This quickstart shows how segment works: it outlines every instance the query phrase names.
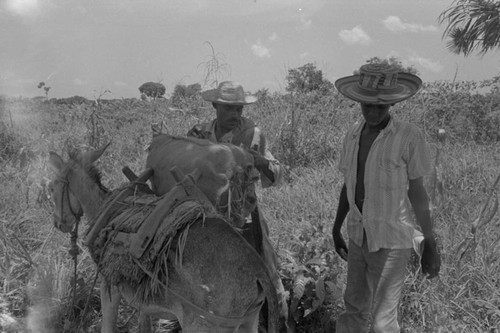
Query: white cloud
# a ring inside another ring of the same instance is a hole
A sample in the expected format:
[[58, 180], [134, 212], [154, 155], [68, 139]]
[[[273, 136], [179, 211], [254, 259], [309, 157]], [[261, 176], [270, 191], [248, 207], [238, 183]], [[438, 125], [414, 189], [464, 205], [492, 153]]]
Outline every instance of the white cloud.
[[277, 32], [274, 32], [268, 37], [269, 41], [275, 41], [278, 37], [276, 33]]
[[75, 85], [79, 85], [80, 86], [85, 85], [85, 82], [82, 80], [78, 78], [75, 78], [73, 81], [73, 82]]
[[114, 81], [114, 85], [116, 86], [123, 87], [128, 85], [124, 82], [122, 81]]
[[300, 59], [304, 59], [308, 57], [310, 54], [309, 52], [304, 52], [303, 54], [302, 52], [299, 56]]
[[371, 39], [367, 33], [360, 27], [362, 26], [357, 26], [350, 30], [348, 30], [344, 29], [339, 32], [339, 35], [342, 40], [348, 44], [359, 44], [366, 45], [370, 44], [371, 40]]
[[429, 70], [433, 72], [440, 72], [442, 71], [444, 67], [439, 62], [433, 61], [429, 59], [418, 56], [411, 56], [410, 58], [409, 56], [409, 61], [417, 64], [421, 66], [425, 69]]
[[[434, 61], [430, 59], [426, 58], [420, 56], [415, 53], [411, 54], [408, 56], [404, 56], [398, 52], [392, 49], [384, 58], [388, 59], [392, 57], [396, 58], [401, 61], [404, 67], [413, 66], [417, 65], [427, 70], [437, 73], [442, 71], [445, 67], [438, 61]], [[369, 59], [368, 57], [365, 59]]]
[[415, 23], [404, 23], [399, 17], [395, 16], [389, 16], [384, 20], [382, 20], [383, 25], [384, 23], [385, 28], [389, 30], [394, 32], [403, 31], [415, 32], [424, 31], [437, 31], [437, 27], [433, 26], [434, 25], [425, 26]]
[[251, 47], [253, 54], [260, 58], [264, 58], [265, 57], [270, 58], [271, 56], [270, 51], [267, 47], [262, 44], [260, 40], [259, 39], [256, 43], [251, 46]]

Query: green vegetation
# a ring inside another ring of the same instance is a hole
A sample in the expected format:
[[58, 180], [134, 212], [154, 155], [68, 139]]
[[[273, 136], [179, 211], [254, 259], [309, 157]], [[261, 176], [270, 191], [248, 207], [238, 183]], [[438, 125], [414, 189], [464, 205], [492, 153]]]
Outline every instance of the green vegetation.
[[165, 94], [166, 90], [165, 86], [163, 84], [155, 82], [147, 82], [143, 84], [138, 88], [142, 99], [146, 99], [148, 97], [153, 99], [154, 100], [158, 99], [156, 98], [161, 98]]
[[[94, 148], [111, 141], [111, 146], [98, 163], [106, 187], [116, 188], [127, 180], [120, 170], [127, 165], [138, 174], [144, 168], [147, 146], [151, 138], [151, 124], [163, 123], [170, 134], [183, 135], [195, 124], [214, 117], [211, 105], [191, 96], [174, 106], [171, 100], [159, 99], [153, 103], [135, 99], [101, 100], [97, 103], [78, 103], [79, 98], [72, 98], [72, 103], [2, 98], [0, 102], [0, 258], [0, 332], [76, 332], [78, 326], [85, 332], [98, 332], [100, 325], [99, 293], [94, 286], [95, 268], [80, 238], [77, 242], [80, 249], [75, 276], [73, 262], [68, 251], [71, 246], [69, 236], [54, 229], [52, 220], [53, 208], [46, 189], [49, 173], [47, 166], [48, 152], [55, 151], [66, 157], [69, 150]], [[437, 162], [435, 171], [426, 184], [433, 200], [433, 211], [443, 262], [440, 280], [427, 281], [420, 276], [414, 264], [409, 266], [400, 312], [403, 332], [494, 332], [500, 325], [500, 218], [497, 210], [499, 184], [495, 183], [500, 171], [500, 87], [498, 78], [483, 82], [429, 82], [417, 96], [394, 107], [393, 112], [398, 118], [415, 123], [424, 130]], [[312, 90], [283, 95], [259, 91], [260, 101], [243, 111], [262, 128], [276, 157], [286, 165], [286, 181], [281, 187], [259, 190], [261, 206], [269, 224], [272, 240], [280, 256], [283, 281], [290, 297], [289, 304], [298, 332], [322, 332], [341, 311], [346, 268], [334, 251], [330, 233], [343, 179], [336, 168], [338, 155], [346, 129], [361, 117], [357, 105], [334, 91]], [[134, 310], [125, 307], [120, 313], [119, 332], [130, 332], [136, 323]], [[86, 229], [84, 220], [80, 227], [80, 236]], [[446, 138], [438, 134], [439, 129], [445, 130]], [[85, 313], [87, 318], [82, 322], [78, 318]]]
[[[417, 69], [411, 65], [405, 67], [402, 62], [402, 61], [395, 57], [389, 57], [391, 58], [384, 59], [377, 57], [373, 57], [365, 61], [368, 64], [377, 64], [388, 65], [396, 67], [399, 71], [400, 72], [408, 73], [416, 75], [420, 75]], [[357, 68], [354, 72], [354, 74], [359, 74], [359, 70]]]
[[327, 93], [333, 90], [333, 84], [328, 80], [323, 78], [323, 74], [322, 71], [317, 69], [315, 64], [311, 63], [308, 63], [296, 69], [289, 69], [288, 74], [286, 78], [287, 84], [286, 91], [293, 93], [306, 93], [319, 90]]
[[174, 107], [182, 108], [187, 107], [192, 107], [198, 100], [198, 105], [201, 101], [202, 104], [201, 93], [202, 88], [198, 82], [194, 84], [187, 85], [177, 84], [175, 87], [171, 97], [170, 102]]
[[500, 47], [500, 31], [498, 28], [500, 25], [500, 2], [493, 0], [454, 0], [448, 9], [441, 13], [439, 17], [440, 24], [447, 24], [442, 37], [448, 38], [447, 47], [452, 52], [466, 56], [471, 55], [475, 50], [479, 55], [483, 55]]

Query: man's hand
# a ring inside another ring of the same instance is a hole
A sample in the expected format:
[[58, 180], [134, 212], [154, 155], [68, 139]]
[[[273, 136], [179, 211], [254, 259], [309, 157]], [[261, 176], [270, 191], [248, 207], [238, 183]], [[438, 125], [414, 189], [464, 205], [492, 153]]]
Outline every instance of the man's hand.
[[195, 125], [193, 128], [188, 131], [187, 136], [189, 137], [193, 137], [203, 139], [204, 137], [203, 132], [202, 134], [202, 129], [199, 125]]
[[341, 233], [342, 225], [349, 211], [349, 203], [347, 197], [347, 191], [346, 186], [344, 183], [340, 192], [339, 201], [336, 215], [333, 228], [332, 229], [332, 234], [336, 252], [338, 253], [343, 260], [347, 261], [348, 253], [348, 249], [346, 244], [343, 238]]
[[268, 170], [269, 168], [269, 161], [261, 155], [258, 151], [254, 149], [250, 149], [249, 151], [252, 155], [254, 159], [254, 164], [256, 168], [260, 171], [264, 172], [264, 170]]
[[423, 241], [423, 251], [421, 261], [422, 271], [424, 274], [428, 274], [427, 278], [431, 279], [439, 275], [441, 263], [440, 255], [437, 249], [437, 245], [434, 237], [426, 237]]
[[340, 231], [341, 230], [338, 231], [334, 228], [332, 232], [333, 240], [334, 240], [335, 248], [336, 251], [340, 256], [343, 260], [347, 261], [348, 251], [347, 246], [344, 240]]

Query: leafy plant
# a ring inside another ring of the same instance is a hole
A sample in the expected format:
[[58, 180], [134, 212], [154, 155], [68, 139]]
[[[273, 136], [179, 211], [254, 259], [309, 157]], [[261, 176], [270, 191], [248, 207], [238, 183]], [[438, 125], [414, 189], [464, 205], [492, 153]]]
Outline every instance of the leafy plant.
[[302, 230], [299, 235], [293, 235], [288, 246], [288, 250], [284, 251], [285, 262], [282, 266], [282, 271], [284, 287], [289, 293], [289, 323], [297, 332], [331, 332], [331, 320], [335, 303], [341, 296], [341, 288], [337, 280], [337, 275], [341, 272], [338, 268], [338, 257], [335, 252], [328, 232], [325, 233], [321, 224], [316, 224]]
[[101, 115], [103, 110], [102, 97], [106, 94], [111, 92], [108, 90], [103, 90], [95, 99], [95, 105], [90, 114], [88, 118], [86, 123], [87, 127], [87, 131], [86, 136], [89, 147], [97, 148], [101, 146], [102, 142], [102, 137], [105, 132], [103, 125], [103, 119]]
[[22, 147], [22, 142], [20, 142], [20, 139], [16, 134], [12, 127], [9, 127], [0, 120], [0, 161], [4, 160], [8, 160], [12, 158], [15, 158]]
[[[411, 66], [407, 66], [403, 65], [402, 61], [395, 57], [383, 58], [375, 57], [373, 57], [365, 61], [368, 64], [377, 64], [388, 65], [396, 67], [400, 72], [408, 73], [412, 74], [417, 75], [419, 74], [418, 70], [414, 67], [410, 65]], [[354, 74], [359, 74], [359, 69], [355, 69], [357, 70], [354, 70]]]
[[202, 102], [201, 95], [201, 86], [198, 82], [190, 85], [183, 85], [179, 84], [175, 86], [174, 91], [170, 100], [172, 105], [176, 107], [183, 108], [189, 106], [193, 104]]
[[439, 24], [447, 23], [443, 36], [450, 39], [447, 44], [448, 49], [452, 52], [459, 54], [470, 55], [475, 49], [481, 55], [500, 47], [500, 33], [498, 28], [500, 24], [500, 4], [498, 1], [476, 0], [455, 0], [450, 7], [441, 13], [439, 17]]
[[281, 162], [293, 169], [302, 166], [321, 163], [329, 159], [334, 159], [338, 148], [340, 147], [342, 138], [339, 134], [346, 130], [344, 116], [351, 118], [355, 114], [341, 110], [345, 105], [344, 100], [339, 99], [338, 93], [326, 96], [316, 91], [311, 93], [284, 96], [280, 100], [285, 109], [280, 112], [286, 114], [279, 127], [275, 150]]
[[211, 53], [206, 61], [199, 64], [198, 67], [202, 65], [204, 68], [204, 85], [216, 87], [219, 83], [225, 72], [230, 74], [231, 70], [230, 65], [226, 62], [225, 57], [222, 53], [217, 53], [214, 48], [212, 44], [208, 41], [204, 42], [210, 47]]

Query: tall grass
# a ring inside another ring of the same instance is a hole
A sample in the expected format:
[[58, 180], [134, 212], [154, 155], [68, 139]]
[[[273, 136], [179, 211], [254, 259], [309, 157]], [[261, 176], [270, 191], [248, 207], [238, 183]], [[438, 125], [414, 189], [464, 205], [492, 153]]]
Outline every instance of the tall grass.
[[[69, 254], [69, 237], [52, 228], [52, 207], [46, 188], [48, 178], [47, 157], [50, 150], [63, 154], [72, 149], [87, 149], [112, 141], [111, 146], [98, 163], [106, 186], [113, 189], [126, 181], [120, 170], [125, 164], [138, 173], [144, 168], [147, 146], [151, 138], [151, 124], [164, 121], [170, 134], [183, 135], [195, 124], [215, 117], [213, 107], [196, 99], [180, 108], [171, 106], [168, 100], [158, 100], [153, 103], [131, 100], [105, 101], [99, 105], [91, 104], [62, 105], [25, 99], [3, 99], [0, 103], [0, 176], [2, 187], [0, 198], [0, 284], [2, 291], [0, 302], [0, 332], [73, 332], [80, 326], [83, 331], [96, 332], [99, 327], [99, 295], [93, 285], [95, 269], [86, 249], [79, 243], [81, 251], [77, 265], [77, 291], [73, 290], [74, 267]], [[434, 191], [433, 184], [440, 184], [433, 201], [433, 215], [443, 262], [440, 279], [429, 281], [422, 279], [414, 265], [409, 266], [401, 305], [400, 318], [404, 332], [497, 332], [500, 325], [500, 221], [496, 209], [498, 186], [493, 187], [500, 170], [499, 98], [494, 94], [477, 95], [470, 84], [439, 83], [427, 85], [424, 92], [410, 100], [395, 106], [392, 112], [398, 118], [416, 123], [423, 129], [434, 153], [441, 148], [436, 182], [426, 181], [429, 192]], [[314, 92], [302, 95], [267, 95], [256, 104], [245, 108], [244, 113], [258, 124], [266, 134], [272, 153], [286, 166], [286, 182], [279, 187], [258, 190], [261, 207], [269, 224], [271, 237], [281, 259], [281, 271], [298, 332], [326, 332], [343, 307], [342, 296], [345, 280], [346, 266], [333, 251], [331, 231], [343, 178], [335, 166], [345, 131], [361, 116], [358, 106], [334, 93], [325, 96]], [[134, 326], [134, 312], [130, 309], [120, 312], [120, 332], [129, 332]], [[447, 132], [446, 142], [439, 142], [437, 132], [441, 128]], [[83, 313], [87, 301], [87, 320], [82, 324], [75, 318]], [[470, 228], [484, 210], [479, 226], [473, 234]]]

